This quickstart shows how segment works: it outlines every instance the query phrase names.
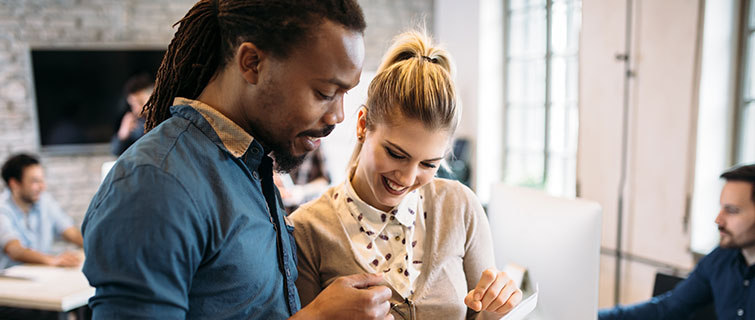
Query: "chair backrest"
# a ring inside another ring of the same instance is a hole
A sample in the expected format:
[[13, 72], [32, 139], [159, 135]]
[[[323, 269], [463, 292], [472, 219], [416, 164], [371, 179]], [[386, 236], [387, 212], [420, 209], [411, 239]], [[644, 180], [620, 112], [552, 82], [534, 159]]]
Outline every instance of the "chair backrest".
[[505, 186], [500, 184], [493, 186], [488, 212], [494, 243], [496, 261], [499, 268], [512, 261], [527, 268], [532, 281], [539, 284], [540, 291], [536, 313], [543, 319], [593, 319], [597, 318], [598, 295], [599, 261], [601, 235], [601, 208], [598, 203], [579, 199], [567, 199], [552, 197], [538, 190]]
[[[684, 278], [659, 272], [656, 274], [652, 296], [657, 296], [674, 289], [678, 283], [684, 280]], [[716, 320], [717, 318], [713, 303], [709, 303], [709, 304], [698, 309], [690, 319], [691, 320]]]

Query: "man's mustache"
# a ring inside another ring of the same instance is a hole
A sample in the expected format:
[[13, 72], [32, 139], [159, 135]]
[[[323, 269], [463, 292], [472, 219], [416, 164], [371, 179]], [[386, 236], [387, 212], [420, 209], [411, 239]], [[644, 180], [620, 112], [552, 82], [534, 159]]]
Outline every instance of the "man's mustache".
[[303, 135], [320, 138], [323, 137], [327, 136], [334, 130], [335, 126], [333, 125], [329, 125], [324, 128], [320, 130], [311, 130], [300, 133]]

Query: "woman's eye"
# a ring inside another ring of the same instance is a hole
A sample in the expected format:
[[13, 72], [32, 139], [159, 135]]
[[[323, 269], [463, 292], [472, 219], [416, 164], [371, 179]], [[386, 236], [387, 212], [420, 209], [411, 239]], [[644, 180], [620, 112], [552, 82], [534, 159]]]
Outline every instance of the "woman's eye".
[[427, 168], [431, 168], [429, 169], [436, 168], [436, 165], [429, 163], [424, 163], [424, 162], [421, 164]]
[[393, 158], [398, 159], [404, 159], [405, 157], [399, 155], [393, 152], [388, 148], [386, 148], [387, 153]]

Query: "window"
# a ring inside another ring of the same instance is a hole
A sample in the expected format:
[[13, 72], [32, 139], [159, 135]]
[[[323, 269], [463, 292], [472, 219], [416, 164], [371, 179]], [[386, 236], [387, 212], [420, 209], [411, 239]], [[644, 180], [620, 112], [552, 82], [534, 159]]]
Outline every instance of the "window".
[[510, 0], [506, 2], [505, 55], [505, 78], [504, 181], [509, 184], [544, 189], [553, 195], [574, 196], [576, 192], [576, 163], [578, 120], [578, 44], [581, 21], [581, 0]]
[[736, 109], [735, 122], [735, 162], [740, 163], [751, 163], [755, 162], [755, 55], [755, 4], [752, 0], [747, 2], [748, 8], [747, 13], [742, 24], [743, 43], [742, 48], [742, 71], [740, 89], [740, 100]]

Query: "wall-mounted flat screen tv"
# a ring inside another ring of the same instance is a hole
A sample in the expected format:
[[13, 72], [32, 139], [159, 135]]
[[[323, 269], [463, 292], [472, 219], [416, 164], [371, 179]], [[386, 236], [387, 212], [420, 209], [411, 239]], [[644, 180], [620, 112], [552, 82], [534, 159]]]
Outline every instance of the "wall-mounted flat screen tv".
[[135, 75], [146, 73], [154, 79], [166, 49], [117, 49], [37, 48], [31, 50], [31, 58], [39, 135], [42, 150], [64, 152], [106, 150], [105, 146], [118, 129], [122, 117], [128, 109], [124, 85], [129, 78]]

